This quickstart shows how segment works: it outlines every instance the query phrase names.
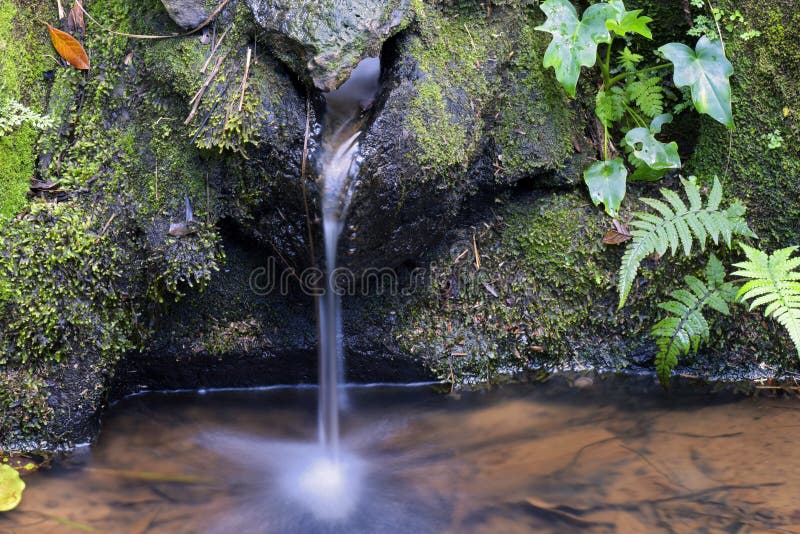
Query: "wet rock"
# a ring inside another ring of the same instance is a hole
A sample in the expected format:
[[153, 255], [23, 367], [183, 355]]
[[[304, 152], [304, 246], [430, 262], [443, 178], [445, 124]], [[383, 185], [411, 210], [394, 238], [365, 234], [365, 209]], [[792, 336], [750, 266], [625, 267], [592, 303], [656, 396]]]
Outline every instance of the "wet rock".
[[579, 183], [584, 159], [594, 152], [582, 135], [582, 127], [574, 109], [554, 80], [540, 65], [546, 41], [532, 28], [541, 21], [536, 16], [498, 9], [490, 21], [480, 9], [470, 14], [428, 8], [417, 14], [418, 23], [384, 49], [383, 91], [374, 105], [376, 116], [361, 140], [363, 160], [347, 222], [349, 229], [342, 250], [345, 264], [358, 271], [371, 267], [393, 267], [416, 259], [440, 240], [471, 197], [490, 196], [527, 178], [537, 187], [568, 187]]
[[363, 0], [247, 0], [257, 21], [269, 34], [268, 40], [275, 55], [293, 69], [295, 75], [321, 90], [328, 91], [334, 89], [346, 79], [349, 73], [363, 57], [377, 55], [384, 41], [401, 29], [407, 23], [408, 0], [393, 0], [385, 1]]
[[210, 11], [206, 9], [204, 0], [161, 0], [164, 6], [172, 19], [175, 23], [183, 28], [193, 28], [199, 25], [209, 17]]

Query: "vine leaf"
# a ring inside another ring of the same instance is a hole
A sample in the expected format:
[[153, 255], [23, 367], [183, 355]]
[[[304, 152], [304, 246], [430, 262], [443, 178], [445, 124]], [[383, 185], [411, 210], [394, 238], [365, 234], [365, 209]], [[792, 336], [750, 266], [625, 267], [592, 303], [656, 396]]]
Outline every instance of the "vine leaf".
[[53, 46], [61, 57], [76, 68], [80, 70], [88, 70], [90, 67], [90, 61], [86, 52], [82, 45], [71, 35], [55, 28], [49, 24], [45, 23], [47, 25]]
[[655, 138], [654, 134], [659, 133], [663, 124], [670, 122], [672, 118], [668, 113], [657, 117], [651, 122], [650, 128], [638, 127], [629, 131], [624, 138], [624, 144], [631, 149], [631, 160], [638, 170], [632, 175], [631, 180], [651, 180], [660, 179], [667, 171], [681, 168], [681, 161], [678, 151], [677, 143], [673, 142], [667, 143], [662, 143]]
[[626, 10], [622, 0], [610, 0], [609, 5], [613, 11], [613, 15], [607, 21], [606, 25], [608, 30], [619, 36], [625, 36], [626, 33], [636, 33], [652, 40], [652, 33], [647, 24], [654, 20], [648, 16], [640, 16], [642, 9], [630, 11]]
[[623, 308], [642, 261], [653, 253], [663, 257], [669, 249], [673, 256], [681, 248], [685, 256], [689, 257], [695, 240], [703, 251], [708, 238], [716, 245], [722, 240], [729, 248], [734, 235], [756, 237], [743, 218], [746, 209], [738, 200], [725, 209], [720, 208], [722, 197], [722, 186], [716, 177], [713, 186], [704, 205], [699, 187], [694, 180], [681, 179], [689, 203], [689, 207], [674, 190], [660, 189], [665, 201], [655, 199], [641, 198], [642, 202], [654, 209], [657, 213], [638, 212], [630, 225], [633, 238], [628, 244], [621, 264], [618, 284], [619, 300], [619, 308]]
[[684, 278], [685, 287], [670, 293], [671, 300], [660, 303], [658, 307], [668, 312], [666, 316], [653, 326], [651, 334], [655, 339], [658, 349], [655, 359], [656, 370], [663, 385], [667, 387], [670, 374], [677, 365], [679, 356], [697, 352], [699, 345], [709, 339], [709, 325], [703, 314], [704, 308], [708, 307], [724, 315], [729, 315], [729, 304], [736, 300], [736, 290], [733, 284], [724, 282], [725, 272], [722, 264], [712, 253], [705, 269], [706, 283], [691, 275]]
[[765, 305], [764, 315], [773, 318], [786, 328], [800, 356], [800, 271], [795, 270], [800, 266], [800, 257], [791, 258], [797, 247], [789, 247], [778, 250], [771, 255], [743, 244], [741, 244], [748, 261], [734, 264], [740, 270], [735, 272], [733, 276], [740, 276], [751, 279], [740, 288], [737, 296], [744, 302], [750, 301], [750, 310]]
[[698, 112], [707, 114], [719, 122], [731, 128], [734, 126], [731, 104], [731, 90], [729, 78], [734, 70], [720, 43], [711, 41], [704, 35], [699, 40], [694, 51], [686, 45], [678, 43], [669, 43], [657, 49], [674, 65], [674, 84], [679, 87], [690, 87], [693, 101]]
[[611, 217], [616, 217], [626, 190], [626, 180], [628, 172], [621, 157], [616, 159], [596, 162], [584, 172], [584, 179], [589, 189], [592, 200], [596, 206], [603, 202], [606, 211]]
[[545, 52], [543, 63], [544, 68], [553, 67], [558, 81], [571, 96], [575, 97], [577, 83], [582, 66], [591, 67], [595, 65], [597, 54], [597, 44], [610, 42], [610, 35], [605, 23], [613, 13], [608, 4], [603, 3], [590, 6], [583, 14], [583, 19], [579, 19], [576, 10], [568, 0], [547, 0], [539, 6], [547, 17], [546, 21], [534, 29], [552, 34], [553, 38]]
[[0, 512], [6, 512], [14, 509], [20, 502], [22, 498], [22, 494], [25, 488], [25, 484], [21, 479], [18, 472], [12, 466], [5, 464], [0, 464]]

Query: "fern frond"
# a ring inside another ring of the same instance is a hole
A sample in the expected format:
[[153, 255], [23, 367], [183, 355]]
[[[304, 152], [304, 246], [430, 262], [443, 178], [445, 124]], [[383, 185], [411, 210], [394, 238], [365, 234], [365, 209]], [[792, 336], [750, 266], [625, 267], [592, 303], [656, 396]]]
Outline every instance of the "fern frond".
[[632, 72], [637, 69], [637, 65], [644, 59], [642, 55], [633, 52], [626, 46], [623, 50], [619, 52], [618, 56], [618, 60], [620, 65], [624, 71], [628, 72]]
[[743, 218], [746, 208], [736, 201], [725, 209], [720, 209], [722, 194], [722, 187], [719, 180], [715, 178], [713, 187], [704, 206], [699, 187], [693, 180], [681, 180], [689, 203], [688, 207], [676, 193], [663, 189], [660, 191], [666, 201], [645, 198], [639, 199], [658, 213], [636, 213], [635, 218], [629, 225], [633, 238], [628, 244], [621, 264], [618, 284], [619, 298], [619, 309], [624, 305], [642, 261], [653, 253], [663, 256], [668, 250], [674, 255], [680, 247], [686, 256], [690, 256], [693, 245], [696, 241], [701, 250], [705, 250], [706, 241], [710, 238], [715, 245], [720, 243], [720, 238], [730, 247], [732, 236], [736, 235], [756, 237]]
[[704, 308], [708, 307], [725, 315], [729, 314], [728, 304], [736, 300], [736, 291], [733, 284], [724, 282], [725, 273], [721, 262], [712, 254], [706, 267], [706, 281], [704, 282], [693, 276], [683, 278], [688, 289], [681, 289], [671, 293], [671, 300], [658, 305], [669, 314], [653, 326], [651, 333], [656, 340], [658, 352], [655, 358], [656, 371], [662, 383], [666, 387], [672, 370], [677, 366], [678, 358], [691, 352], [696, 353], [702, 343], [707, 341], [709, 336], [709, 325], [703, 314]]
[[612, 87], [609, 91], [599, 90], [596, 96], [595, 113], [603, 125], [609, 128], [612, 127], [613, 123], [621, 119], [625, 112], [625, 100], [621, 87]]
[[789, 247], [776, 251], [771, 256], [760, 250], [741, 244], [748, 261], [735, 264], [738, 269], [733, 275], [751, 279], [740, 288], [737, 296], [744, 302], [749, 302], [751, 310], [765, 305], [764, 315], [775, 319], [786, 329], [800, 356], [800, 273], [796, 270], [800, 265], [800, 257], [791, 257], [798, 247]]
[[625, 86], [625, 95], [628, 101], [634, 102], [639, 109], [648, 117], [653, 118], [663, 113], [664, 105], [664, 95], [663, 88], [661, 84], [661, 78], [657, 77], [648, 77], [630, 82]]

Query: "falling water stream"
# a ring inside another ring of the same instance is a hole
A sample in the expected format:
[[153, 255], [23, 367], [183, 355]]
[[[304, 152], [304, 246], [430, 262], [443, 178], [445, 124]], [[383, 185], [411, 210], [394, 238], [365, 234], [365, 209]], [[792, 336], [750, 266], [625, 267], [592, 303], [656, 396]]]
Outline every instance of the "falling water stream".
[[371, 104], [377, 92], [380, 69], [380, 60], [376, 58], [367, 58], [358, 65], [348, 80], [340, 88], [326, 95], [327, 107], [325, 121], [321, 179], [323, 234], [326, 268], [325, 289], [318, 302], [319, 340], [319, 436], [321, 444], [327, 449], [333, 461], [337, 461], [339, 454], [339, 411], [344, 389], [340, 390], [339, 384], [344, 383], [344, 373], [341, 313], [341, 298], [335, 287], [335, 272], [337, 265], [337, 249], [352, 191], [351, 184], [352, 178], [357, 170], [357, 157], [364, 112]]

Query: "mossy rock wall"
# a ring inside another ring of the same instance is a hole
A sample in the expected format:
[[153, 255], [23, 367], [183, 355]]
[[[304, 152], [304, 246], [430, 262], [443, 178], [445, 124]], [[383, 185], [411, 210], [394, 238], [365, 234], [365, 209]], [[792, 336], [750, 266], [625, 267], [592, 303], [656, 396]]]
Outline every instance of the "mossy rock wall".
[[[782, 0], [768, 2], [739, 0], [716, 2], [716, 6], [730, 12], [739, 9], [752, 28], [761, 32], [760, 36], [745, 41], [738, 36], [738, 32], [725, 32], [727, 53], [736, 70], [732, 78], [734, 120], [737, 127], [731, 132], [709, 120], [704, 121], [697, 147], [689, 166], [692, 171], [704, 177], [719, 176], [731, 193], [740, 198], [750, 207], [749, 220], [761, 239], [760, 245], [768, 249], [800, 244], [800, 112], [800, 31], [800, 11], [795, 0]], [[769, 148], [771, 133], [783, 139], [778, 147]]]
[[415, 20], [407, 30], [384, 48], [383, 59], [388, 68], [383, 75], [384, 87], [376, 106], [376, 117], [365, 133], [361, 144], [364, 158], [348, 218], [350, 229], [342, 248], [351, 254], [344, 260], [350, 268], [393, 267], [415, 259], [440, 240], [470, 197], [497, 190], [527, 178], [541, 187], [565, 187], [577, 183], [584, 155], [576, 149], [586, 145], [577, 110], [541, 65], [547, 38], [532, 29], [543, 20], [540, 11], [529, 8], [495, 8], [490, 18], [482, 4], [469, 2], [450, 7], [439, 7], [415, 1]]
[[[293, 369], [300, 375], [313, 361], [313, 306], [296, 294], [283, 300], [246, 294], [247, 270], [270, 250], [291, 267], [308, 266], [307, 218], [318, 211], [316, 181], [300, 179], [306, 123], [310, 125], [308, 164], [314, 163], [323, 98], [272, 58], [245, 2], [231, 0], [214, 29], [164, 41], [126, 39], [89, 26], [84, 42], [94, 65], [88, 75], [55, 63], [45, 32], [32, 22], [32, 13], [54, 21], [54, 6], [45, 2], [0, 0], [0, 82], [4, 91], [34, 111], [55, 117], [56, 128], [40, 132], [29, 124], [0, 139], [0, 181], [4, 190], [0, 211], [5, 216], [23, 214], [14, 227], [28, 226], [31, 237], [81, 221], [79, 235], [64, 230], [66, 247], [100, 249], [61, 269], [60, 261], [31, 262], [25, 267], [63, 291], [38, 300], [35, 288], [6, 272], [0, 280], [0, 340], [5, 347], [34, 337], [9, 298], [12, 287], [48, 319], [59, 315], [79, 329], [68, 337], [74, 341], [58, 359], [5, 354], [0, 365], [0, 447], [49, 447], [91, 437], [92, 415], [103, 407], [115, 368], [145, 378], [153, 360], [178, 362], [185, 382], [234, 385], [236, 367], [257, 363], [265, 375], [282, 356], [304, 364]], [[362, 138], [363, 162], [342, 248], [351, 267], [417, 265], [432, 258], [429, 285], [416, 295], [352, 302], [347, 341], [365, 376], [378, 375], [373, 361], [393, 361], [399, 368], [418, 356], [443, 379], [492, 381], [502, 374], [539, 366], [650, 367], [654, 349], [647, 332], [659, 316], [655, 306], [685, 274], [700, 272], [703, 261], [647, 260], [624, 311], [616, 311], [616, 277], [621, 251], [600, 243], [611, 223], [586, 196], [579, 174], [596, 153], [584, 134], [591, 127], [580, 101], [569, 101], [541, 60], [548, 37], [532, 29], [543, 20], [539, 8], [526, 1], [494, 2], [490, 15], [484, 2], [409, 2], [414, 11], [404, 30], [383, 47], [382, 89]], [[706, 184], [719, 174], [729, 195], [738, 196], [750, 206], [749, 218], [767, 248], [798, 243], [798, 62], [795, 3], [785, 0], [768, 4], [722, 1], [724, 9], [740, 9], [762, 35], [755, 39], [730, 41], [737, 125], [728, 158], [729, 133], [709, 120], [700, 119], [699, 144], [688, 166]], [[708, 350], [685, 362], [694, 373], [738, 373], [762, 363], [776, 372], [797, 364], [779, 327], [739, 308], [729, 320], [715, 322]], [[93, 0], [87, 7], [93, 17], [122, 32], [162, 35], [178, 31], [158, 1]], [[112, 261], [100, 301], [72, 309], [63, 301], [95, 293], [75, 273], [99, 259]], [[24, 244], [32, 254], [50, 244], [5, 233], [1, 252], [10, 257]], [[657, 196], [654, 186], [631, 186], [624, 214], [640, 208], [636, 196]], [[258, 50], [244, 100], [240, 91], [247, 48]], [[191, 101], [216, 66], [216, 57], [225, 57], [190, 121]], [[57, 200], [69, 210], [43, 222], [36, 215], [44, 203]], [[57, 186], [38, 190], [32, 211], [26, 194], [31, 176]], [[222, 27], [230, 30], [220, 50], [201, 73]], [[104, 342], [109, 331], [141, 352]], [[237, 268], [223, 272], [226, 243]], [[684, 28], [684, 11], [669, 9], [676, 25]], [[728, 265], [737, 259], [737, 252], [716, 251]], [[44, 334], [44, 341], [63, 344], [67, 336]], [[107, 319], [81, 322], [87, 310]], [[187, 199], [195, 220], [187, 222]]]

